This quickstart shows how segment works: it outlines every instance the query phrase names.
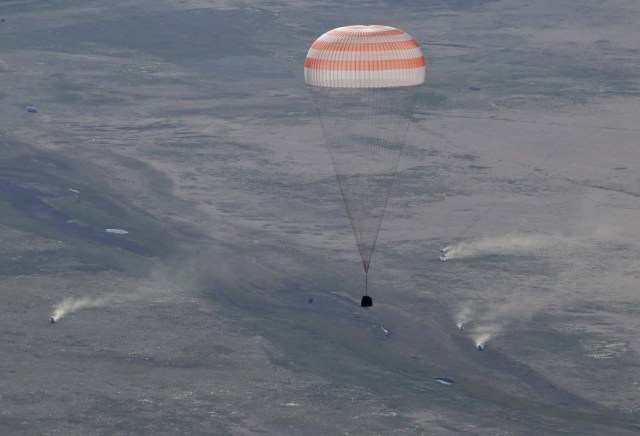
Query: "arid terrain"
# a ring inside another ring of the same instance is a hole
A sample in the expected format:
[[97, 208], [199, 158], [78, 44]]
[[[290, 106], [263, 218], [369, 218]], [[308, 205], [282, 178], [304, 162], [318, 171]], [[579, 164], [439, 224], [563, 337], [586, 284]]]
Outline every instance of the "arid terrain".
[[[557, 434], [620, 435], [640, 433], [640, 219], [640, 27], [640, 3], [621, 0], [567, 2], [507, 0], [270, 1], [260, 2], [212, 0], [40, 1], [0, 0], [0, 429], [0, 434], [434, 434]], [[371, 266], [368, 285], [375, 305], [366, 311], [358, 305], [364, 289], [362, 266], [310, 92], [305, 88], [302, 69], [308, 47], [321, 34], [340, 25], [382, 23], [404, 29], [419, 41], [427, 59], [427, 79], [419, 96]], [[440, 248], [448, 252], [445, 263], [438, 260]]]

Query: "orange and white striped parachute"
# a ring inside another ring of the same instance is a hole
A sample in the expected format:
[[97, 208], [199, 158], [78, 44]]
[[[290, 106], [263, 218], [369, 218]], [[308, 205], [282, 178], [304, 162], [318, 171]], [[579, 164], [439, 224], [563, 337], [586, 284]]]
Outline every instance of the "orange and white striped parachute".
[[368, 274], [370, 264], [396, 172], [408, 125], [412, 117], [418, 91], [425, 78], [425, 59], [418, 44], [407, 32], [388, 26], [347, 26], [332, 30], [319, 37], [309, 49], [304, 66], [305, 81], [314, 97], [325, 139], [331, 156], [365, 271]]
[[308, 52], [305, 62], [305, 81], [308, 85], [324, 87], [345, 88], [373, 88], [407, 86], [423, 84], [425, 76], [425, 59], [417, 41], [402, 30], [388, 26], [374, 25], [369, 26], [353, 25], [334, 29], [320, 36], [312, 45]]

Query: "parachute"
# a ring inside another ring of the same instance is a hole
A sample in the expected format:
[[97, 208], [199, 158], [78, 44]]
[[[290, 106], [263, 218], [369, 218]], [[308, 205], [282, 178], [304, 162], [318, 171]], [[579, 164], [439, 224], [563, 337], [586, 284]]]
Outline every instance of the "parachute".
[[[406, 32], [393, 27], [376, 25], [358, 25], [337, 28], [325, 33], [312, 44], [305, 61], [305, 81], [313, 93], [325, 141], [329, 150], [362, 261], [366, 279], [405, 139], [407, 129], [412, 116], [418, 91], [425, 78], [425, 60], [418, 43]], [[372, 305], [369, 297], [366, 304], [363, 298], [363, 307]]]

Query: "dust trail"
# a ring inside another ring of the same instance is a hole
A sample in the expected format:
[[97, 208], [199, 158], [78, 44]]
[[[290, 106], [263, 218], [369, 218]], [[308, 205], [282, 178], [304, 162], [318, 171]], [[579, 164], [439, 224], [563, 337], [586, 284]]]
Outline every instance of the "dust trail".
[[472, 335], [474, 342], [476, 347], [480, 346], [480, 347], [484, 348], [487, 342], [496, 336], [501, 332], [502, 328], [501, 324], [486, 324], [484, 325], [480, 325], [474, 328]]
[[473, 323], [470, 329], [471, 337], [476, 347], [480, 346], [484, 348], [487, 342], [502, 334], [506, 326], [514, 322], [530, 317], [528, 313], [529, 308], [513, 302], [508, 302], [501, 304], [480, 304], [468, 302], [463, 304], [455, 315], [455, 319], [459, 325], [463, 326], [467, 323]]
[[90, 298], [86, 297], [76, 298], [70, 297], [72, 298], [65, 298], [62, 302], [58, 303], [53, 306], [53, 312], [51, 317], [55, 322], [67, 315], [83, 309], [105, 306], [114, 301], [113, 297]]
[[458, 329], [463, 330], [465, 325], [472, 321], [474, 312], [474, 307], [470, 304], [462, 304], [454, 316], [455, 323]]
[[[485, 310], [479, 311], [476, 306], [469, 303], [463, 303], [453, 317], [459, 330], [464, 330], [468, 323], [473, 322], [471, 333], [472, 338], [476, 347], [484, 348], [487, 342], [499, 334], [503, 329], [504, 322], [513, 316], [511, 305], [496, 306], [485, 308]], [[503, 322], [496, 321], [501, 318]]]
[[176, 287], [160, 281], [156, 279], [153, 283], [141, 286], [128, 293], [107, 293], [98, 297], [83, 296], [79, 297], [68, 297], [53, 306], [51, 317], [54, 322], [66, 316], [85, 309], [95, 308], [118, 305], [141, 300], [153, 299], [160, 297], [175, 296], [176, 292]]
[[[132, 289], [126, 290], [119, 287], [120, 292], [106, 292], [100, 296], [86, 295], [65, 298], [53, 306], [51, 317], [55, 323], [64, 317], [85, 309], [122, 305], [141, 301], [158, 302], [180, 302], [182, 298], [193, 299], [195, 293], [214, 288], [229, 289], [254, 289], [259, 283], [261, 287], [266, 283], [277, 283], [277, 274], [272, 267], [268, 267], [248, 258], [225, 249], [203, 250], [199, 254], [170, 265], [160, 263], [153, 268], [149, 281], [132, 285]], [[292, 269], [289, 259], [271, 256], [270, 265], [277, 265], [290, 273]], [[212, 264], [217, 265], [215, 269], [210, 268]]]
[[166, 290], [156, 287], [151, 288], [144, 288], [136, 290], [129, 294], [118, 294], [114, 293], [95, 298], [89, 297], [68, 297], [53, 306], [53, 311], [51, 318], [56, 321], [70, 314], [86, 309], [110, 306], [146, 299], [159, 297], [169, 295], [168, 289]]
[[514, 233], [501, 236], [489, 238], [485, 238], [469, 242], [461, 242], [457, 244], [447, 246], [443, 250], [447, 260], [454, 259], [459, 259], [489, 254], [511, 254], [528, 253], [547, 248], [566, 248], [573, 240], [564, 236], [540, 233], [522, 234], [524, 233]]

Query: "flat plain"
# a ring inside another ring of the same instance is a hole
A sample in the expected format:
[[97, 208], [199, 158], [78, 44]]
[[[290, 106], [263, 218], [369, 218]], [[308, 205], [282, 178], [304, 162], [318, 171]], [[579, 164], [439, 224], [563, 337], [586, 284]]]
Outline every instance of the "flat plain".
[[[640, 271], [640, 154], [638, 146], [640, 107], [640, 4], [618, 0], [569, 2], [504, 0], [410, 1], [208, 1], [204, 0], [52, 1], [0, 0], [0, 433], [5, 434], [635, 434], [640, 432], [640, 310], [638, 294]], [[304, 86], [302, 68], [307, 48], [322, 32], [346, 24], [382, 23], [405, 29], [421, 43], [427, 59], [427, 79], [417, 103], [369, 275], [374, 308], [359, 308], [365, 278], [310, 93]], [[55, 305], [68, 298], [101, 302], [48, 323]], [[451, 259], [439, 262], [439, 249], [451, 246]], [[436, 376], [456, 381], [448, 386], [435, 381]], [[106, 229], [126, 229], [127, 234], [108, 233]], [[475, 350], [480, 337], [486, 350]]]

